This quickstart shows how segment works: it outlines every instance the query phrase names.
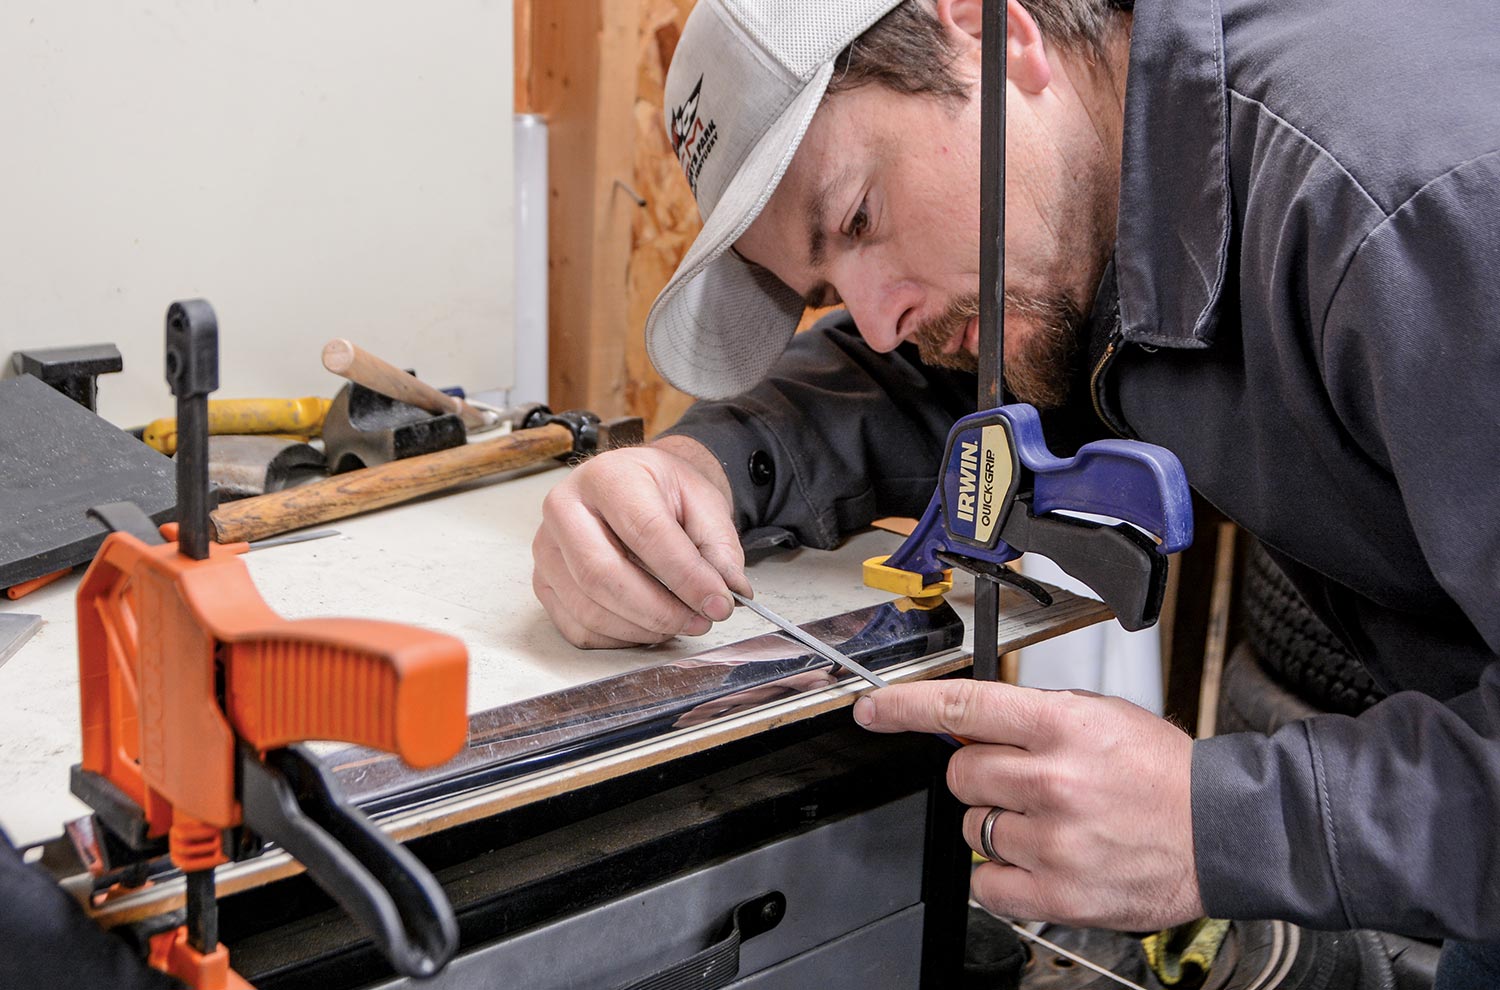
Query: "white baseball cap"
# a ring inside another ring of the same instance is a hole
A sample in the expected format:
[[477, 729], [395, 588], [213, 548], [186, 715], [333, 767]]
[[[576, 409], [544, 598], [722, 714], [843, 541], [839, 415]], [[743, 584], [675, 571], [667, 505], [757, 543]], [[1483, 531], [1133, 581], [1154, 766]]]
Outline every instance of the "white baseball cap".
[[838, 54], [902, 0], [700, 0], [688, 17], [665, 81], [664, 115], [669, 137], [694, 193], [704, 225], [673, 276], [654, 303], [646, 321], [647, 350], [654, 365], [672, 386], [701, 398], [726, 398], [744, 392], [762, 380], [787, 346], [805, 307], [801, 298], [767, 271], [747, 263], [729, 249], [754, 221], [776, 189], [825, 94]]

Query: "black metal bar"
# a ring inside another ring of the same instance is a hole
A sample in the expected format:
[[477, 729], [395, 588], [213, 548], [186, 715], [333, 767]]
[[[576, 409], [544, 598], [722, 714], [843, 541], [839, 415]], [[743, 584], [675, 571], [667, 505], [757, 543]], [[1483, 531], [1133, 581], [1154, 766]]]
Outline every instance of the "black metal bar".
[[218, 944], [218, 910], [216, 898], [213, 867], [186, 873], [186, 909], [189, 944], [204, 955], [214, 952]]
[[976, 679], [994, 681], [999, 680], [998, 626], [999, 584], [989, 578], [975, 577], [975, 590], [973, 675]]
[[204, 299], [173, 302], [166, 315], [166, 378], [177, 401], [177, 439], [176, 461], [179, 538], [179, 552], [194, 559], [207, 559], [210, 539], [210, 494], [208, 472], [208, 395], [218, 387], [218, 339], [216, 318], [212, 308]]
[[[1003, 391], [1004, 314], [1004, 250], [1006, 70], [1006, 0], [985, 0], [982, 11], [981, 118], [980, 153], [981, 184], [980, 223], [979, 376], [978, 409], [991, 409], [1001, 404]], [[973, 674], [976, 679], [999, 680], [998, 637], [999, 585], [978, 577], [975, 590]]]
[[[934, 787], [928, 792], [927, 831], [922, 871], [922, 901], [925, 906], [921, 985], [923, 989], [953, 987], [959, 982], [956, 972], [962, 968], [968, 934], [969, 885], [973, 853], [963, 841], [953, 842], [953, 835], [962, 835], [963, 818], [969, 807], [956, 800], [947, 787]], [[931, 753], [934, 779], [943, 780], [951, 750], [928, 745], [923, 751]]]
[[1003, 386], [1005, 167], [1006, 63], [1006, 0], [984, 0], [982, 19], [981, 123], [980, 148], [981, 189], [980, 216], [981, 231], [979, 323], [979, 384], [978, 409], [989, 409], [1000, 405]]

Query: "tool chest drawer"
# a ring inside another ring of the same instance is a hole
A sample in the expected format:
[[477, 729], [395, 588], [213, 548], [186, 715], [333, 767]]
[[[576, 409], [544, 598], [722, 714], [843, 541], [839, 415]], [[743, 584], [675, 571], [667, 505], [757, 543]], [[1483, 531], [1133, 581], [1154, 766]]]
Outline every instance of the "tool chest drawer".
[[918, 904], [784, 962], [729, 984], [730, 990], [893, 990], [920, 986], [924, 906]]
[[[785, 912], [775, 927], [742, 943], [738, 971], [742, 978], [765, 972], [766, 982], [738, 981], [733, 986], [770, 987], [793, 986], [768, 971], [783, 963], [788, 974], [817, 961], [796, 958], [918, 904], [920, 898], [927, 795], [919, 792], [868, 811], [857, 813], [542, 927], [472, 951], [454, 960], [440, 977], [426, 981], [399, 980], [381, 984], [381, 990], [478, 990], [495, 987], [524, 987], [536, 990], [625, 987], [693, 956], [720, 937], [739, 903], [773, 891], [785, 895]], [[918, 969], [921, 926], [905, 944], [911, 971]], [[867, 986], [843, 982], [823, 986]]]

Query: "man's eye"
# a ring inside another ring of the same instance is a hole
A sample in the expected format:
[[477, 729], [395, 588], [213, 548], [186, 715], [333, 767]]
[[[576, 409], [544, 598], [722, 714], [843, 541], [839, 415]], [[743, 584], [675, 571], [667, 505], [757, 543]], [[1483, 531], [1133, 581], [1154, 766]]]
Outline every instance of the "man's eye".
[[847, 235], [852, 239], [857, 240], [868, 232], [870, 220], [867, 201], [862, 201], [856, 212], [850, 220]]

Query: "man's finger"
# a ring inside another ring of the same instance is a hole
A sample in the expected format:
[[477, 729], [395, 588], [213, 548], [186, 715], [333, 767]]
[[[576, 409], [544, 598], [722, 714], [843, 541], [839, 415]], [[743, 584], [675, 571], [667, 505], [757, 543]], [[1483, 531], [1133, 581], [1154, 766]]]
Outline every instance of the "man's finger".
[[[659, 492], [626, 493], [599, 506], [604, 521], [626, 549], [636, 556], [650, 573], [690, 610], [715, 621], [726, 619], [733, 613], [733, 606], [724, 577], [704, 556], [685, 530], [676, 509], [660, 501]], [[684, 508], [682, 512], [689, 516], [695, 511]], [[723, 501], [715, 491], [712, 498]]]
[[[674, 634], [645, 628], [614, 612], [602, 603], [593, 600], [574, 584], [565, 567], [559, 563], [551, 572], [551, 580], [538, 569], [533, 576], [533, 590], [552, 620], [571, 643], [582, 648], [613, 648], [621, 646], [659, 643], [671, 638]], [[696, 636], [707, 631], [711, 623], [695, 615], [683, 633]]]
[[694, 474], [685, 474], [682, 479], [682, 527], [702, 555], [719, 574], [729, 588], [749, 597], [752, 593], [744, 568], [743, 548], [731, 512], [726, 511], [722, 496], [709, 481]]
[[[996, 816], [990, 827], [991, 847], [1004, 863], [1027, 870], [1034, 870], [1038, 864], [1035, 848], [1035, 826], [1024, 814], [1008, 809]], [[991, 807], [972, 807], [965, 814], [962, 825], [962, 834], [971, 849], [983, 856], [988, 856], [983, 846], [983, 834], [984, 822], [995, 809]]]
[[976, 743], [959, 749], [950, 759], [947, 774], [947, 784], [950, 791], [961, 803], [975, 807], [1000, 806], [1019, 811], [1029, 810], [1036, 803], [1037, 791], [1034, 780], [1039, 757], [1015, 746]]
[[[700, 635], [711, 627], [709, 621], [686, 610], [645, 575], [640, 575], [640, 580], [651, 585], [649, 593], [661, 599], [661, 608], [675, 611], [660, 626], [654, 627], [635, 621], [633, 617], [650, 614], [642, 610], [627, 616], [605, 605], [596, 594], [597, 588], [579, 585], [569, 567], [563, 548], [539, 535], [532, 547], [535, 564], [534, 589], [554, 622], [574, 645], [596, 648], [632, 644], [657, 643], [679, 634]], [[618, 553], [612, 547], [600, 553]], [[545, 586], [549, 597], [542, 597]]]
[[573, 581], [591, 601], [611, 603], [612, 610], [644, 628], [660, 634], [664, 637], [689, 631], [699, 614], [665, 588], [658, 581], [627, 557], [618, 539], [598, 516], [580, 507], [576, 512], [562, 507], [558, 514], [567, 516], [567, 544], [560, 544], [564, 561]]
[[857, 702], [853, 713], [858, 724], [877, 732], [915, 731], [956, 735], [975, 742], [997, 743], [1030, 749], [1045, 741], [1050, 702], [1047, 693], [1005, 684], [967, 680], [945, 680], [891, 686], [868, 694]]
[[551, 586], [541, 582], [534, 582], [534, 593], [559, 633], [572, 645], [581, 649], [607, 649], [637, 646], [649, 640], [615, 638], [601, 633], [586, 626], [577, 619], [570, 609], [562, 605], [556, 593]]
[[1018, 921], [1056, 921], [1063, 920], [1053, 916], [1050, 900], [1046, 893], [1044, 880], [1039, 880], [1039, 875], [1016, 866], [985, 863], [975, 869], [971, 877], [970, 895], [988, 911], [998, 916]]

